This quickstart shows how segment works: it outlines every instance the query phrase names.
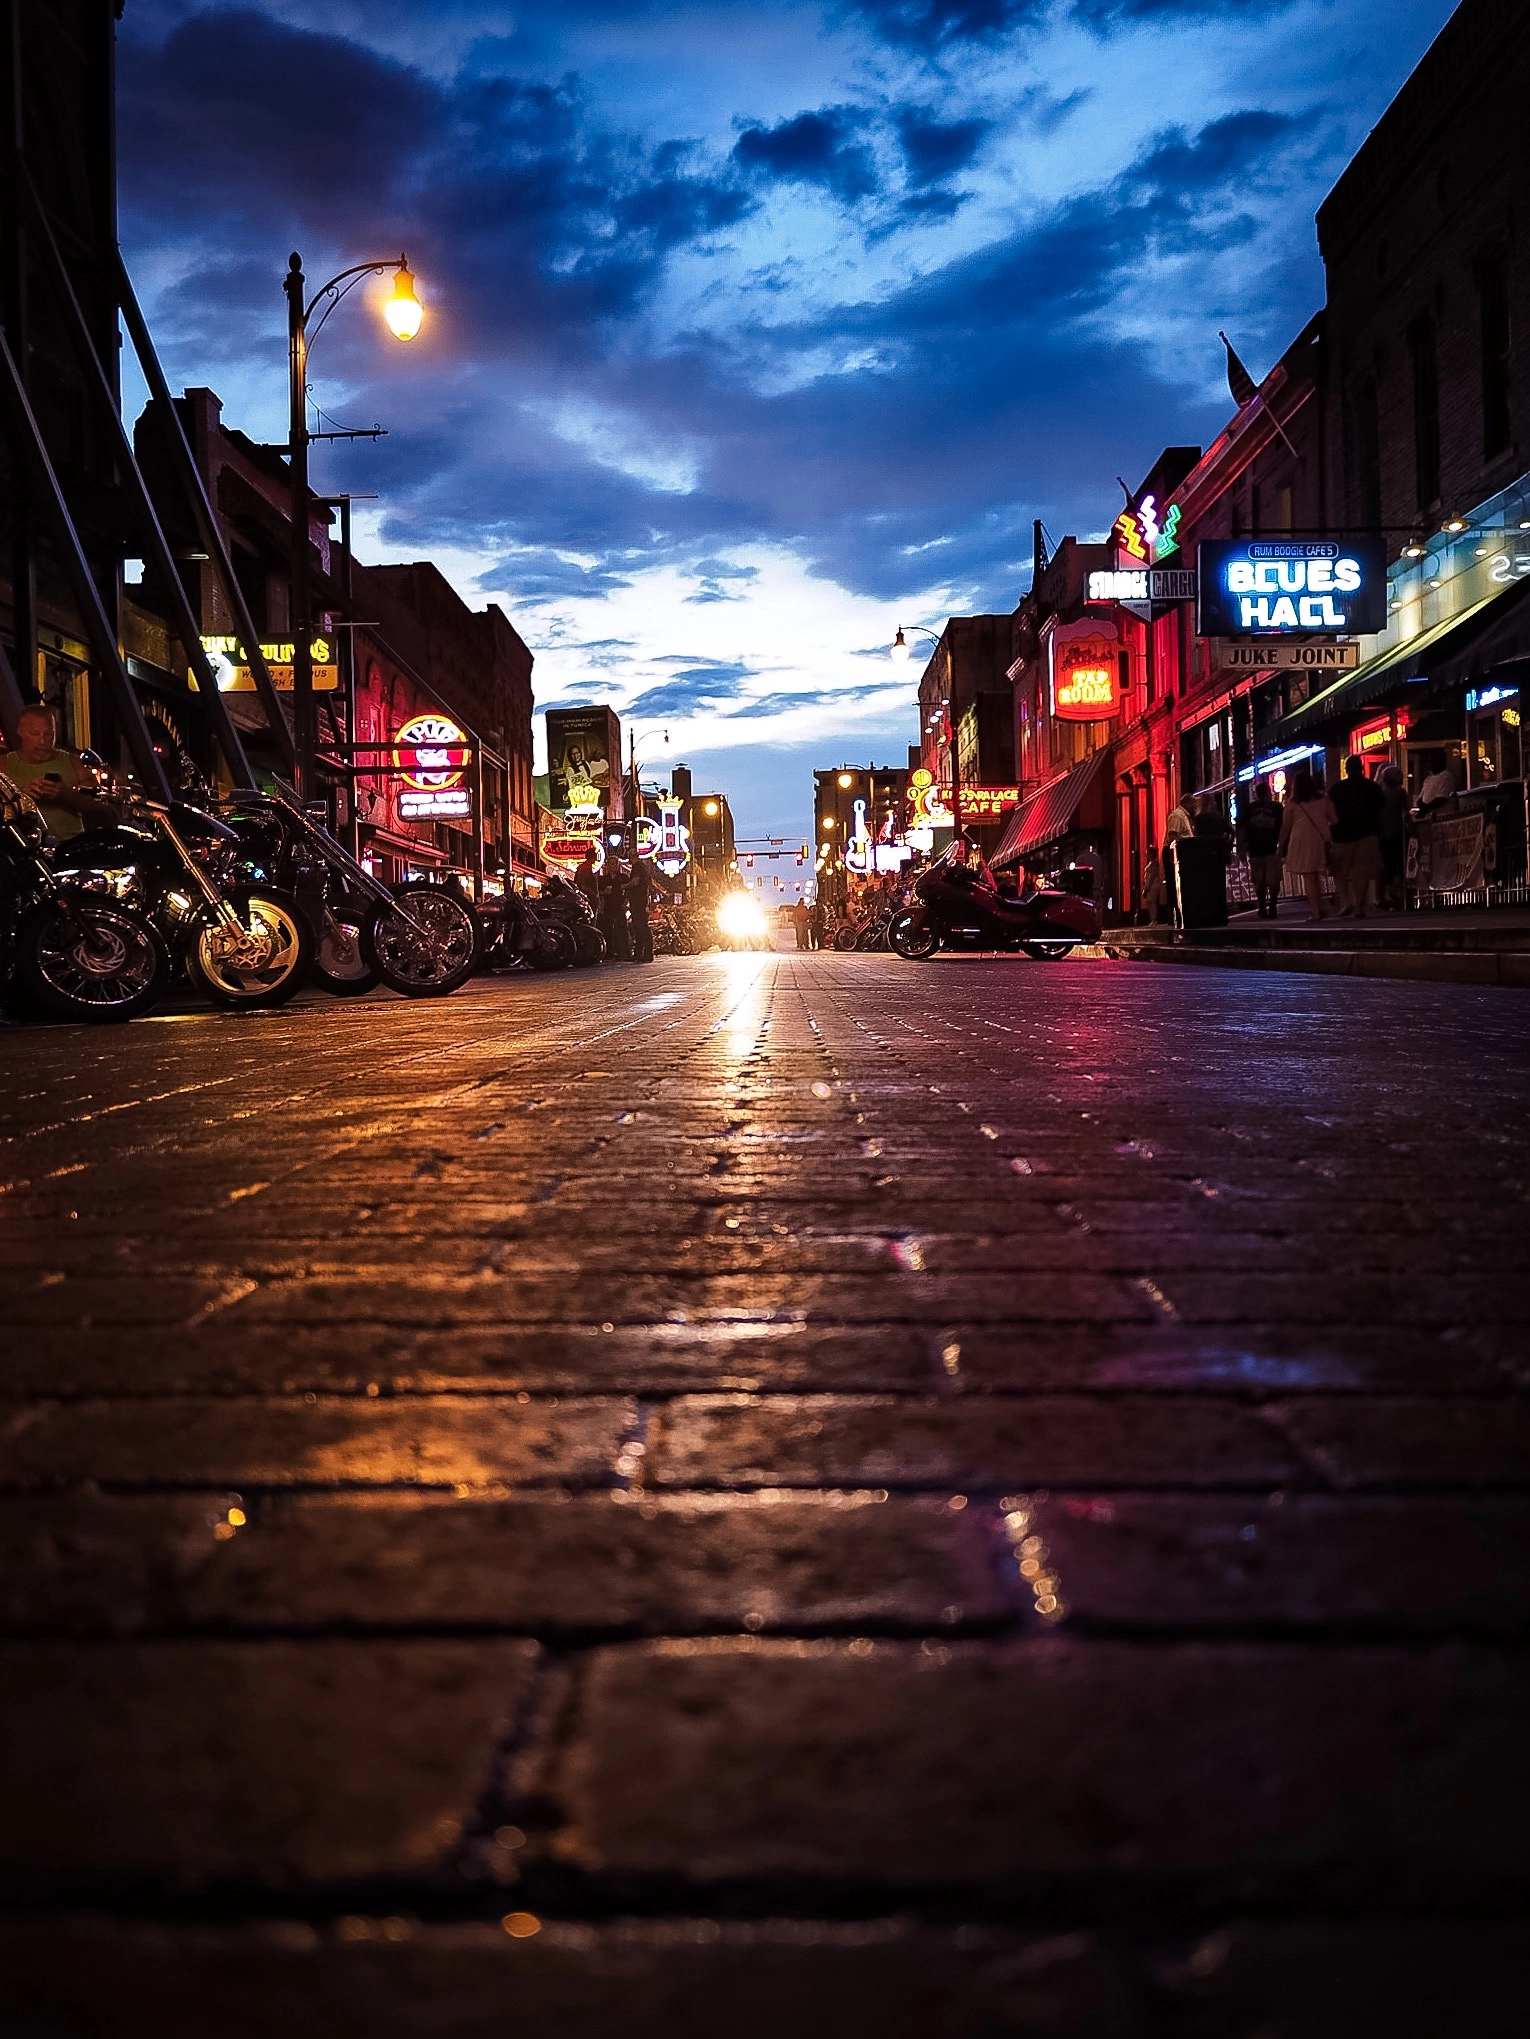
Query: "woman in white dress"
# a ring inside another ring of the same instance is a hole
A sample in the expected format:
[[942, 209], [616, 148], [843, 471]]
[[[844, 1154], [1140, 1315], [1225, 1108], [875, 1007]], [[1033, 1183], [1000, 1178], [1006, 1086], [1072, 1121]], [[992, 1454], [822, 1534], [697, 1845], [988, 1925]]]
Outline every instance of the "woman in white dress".
[[1286, 871], [1302, 879], [1312, 921], [1324, 919], [1323, 878], [1330, 866], [1330, 844], [1336, 813], [1324, 790], [1315, 783], [1311, 771], [1305, 768], [1295, 772], [1285, 806], [1279, 844]]

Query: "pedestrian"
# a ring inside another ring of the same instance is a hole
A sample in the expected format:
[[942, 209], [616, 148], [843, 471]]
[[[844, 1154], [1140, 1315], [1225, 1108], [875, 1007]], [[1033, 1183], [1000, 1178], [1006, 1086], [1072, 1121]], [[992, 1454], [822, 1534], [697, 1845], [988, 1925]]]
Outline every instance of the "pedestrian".
[[1435, 752], [1440, 761], [1438, 767], [1425, 778], [1420, 788], [1419, 803], [1421, 809], [1426, 810], [1453, 797], [1457, 789], [1455, 773], [1445, 752]]
[[1177, 839], [1192, 836], [1194, 829], [1190, 808], [1182, 797], [1172, 808], [1165, 822], [1162, 852], [1162, 872], [1166, 907], [1172, 921], [1178, 905], [1177, 870], [1173, 844]]
[[805, 901], [799, 899], [790, 910], [790, 915], [793, 925], [796, 948], [800, 951], [809, 948], [809, 910]]
[[78, 835], [88, 828], [108, 826], [119, 818], [116, 806], [101, 797], [95, 776], [74, 752], [59, 746], [57, 721], [53, 711], [40, 702], [23, 708], [17, 720], [17, 747], [0, 754], [0, 768], [16, 787], [35, 802], [48, 833], [60, 840]]
[[1379, 836], [1382, 876], [1379, 892], [1379, 904], [1382, 911], [1402, 911], [1406, 904], [1405, 885], [1406, 843], [1409, 800], [1403, 773], [1395, 763], [1388, 763], [1376, 778], [1384, 801]]
[[1331, 867], [1331, 836], [1335, 817], [1333, 806], [1308, 767], [1295, 772], [1283, 817], [1280, 844], [1287, 871], [1302, 880], [1312, 922], [1327, 917], [1323, 901], [1323, 877]]
[[825, 927], [825, 915], [823, 901], [819, 898], [815, 897], [808, 914], [808, 946], [810, 950], [820, 950], [823, 946]]
[[1252, 782], [1249, 798], [1240, 817], [1240, 827], [1256, 897], [1258, 918], [1276, 918], [1282, 868], [1281, 851], [1282, 809], [1272, 795], [1269, 780], [1261, 775]]
[[600, 876], [596, 845], [592, 840], [586, 846], [583, 857], [574, 874], [574, 882], [598, 917], [600, 908]]
[[631, 953], [626, 895], [626, 876], [618, 859], [613, 856], [607, 858], [599, 876], [599, 901], [598, 916], [600, 929], [606, 940], [608, 958], [612, 960], [630, 960]]
[[1165, 893], [1164, 883], [1159, 852], [1151, 847], [1146, 854], [1142, 895], [1142, 905], [1148, 924], [1155, 927], [1161, 924]]
[[1382, 872], [1380, 830], [1387, 801], [1381, 790], [1366, 774], [1364, 759], [1353, 752], [1345, 760], [1344, 772], [1330, 799], [1336, 817], [1332, 833], [1332, 856], [1338, 917], [1365, 917], [1372, 883], [1380, 883]]
[[626, 892], [633, 960], [644, 963], [652, 962], [654, 954], [650, 910], [652, 879], [649, 862], [641, 857], [636, 857]]

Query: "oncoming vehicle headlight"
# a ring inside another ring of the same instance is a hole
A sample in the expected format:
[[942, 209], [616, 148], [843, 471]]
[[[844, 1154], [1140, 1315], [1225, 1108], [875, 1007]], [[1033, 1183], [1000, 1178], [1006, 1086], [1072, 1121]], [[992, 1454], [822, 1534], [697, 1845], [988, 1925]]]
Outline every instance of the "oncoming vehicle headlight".
[[718, 906], [716, 916], [719, 932], [732, 939], [751, 939], [763, 935], [767, 928], [765, 915], [756, 903], [743, 892], [729, 893]]

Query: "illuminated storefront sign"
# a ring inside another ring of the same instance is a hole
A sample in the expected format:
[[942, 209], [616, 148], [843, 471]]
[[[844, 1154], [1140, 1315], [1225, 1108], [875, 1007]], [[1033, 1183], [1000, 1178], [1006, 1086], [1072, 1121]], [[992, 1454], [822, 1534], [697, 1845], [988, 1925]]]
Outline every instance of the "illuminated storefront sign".
[[1386, 551], [1381, 540], [1354, 540], [1246, 540], [1206, 542], [1199, 547], [1199, 633], [1204, 636], [1245, 636], [1302, 631], [1357, 635], [1378, 632], [1385, 624], [1387, 612]]
[[681, 802], [678, 797], [660, 797], [657, 834], [652, 853], [655, 866], [667, 877], [673, 880], [682, 874], [691, 860], [690, 833], [681, 819]]
[[1192, 569], [1140, 568], [1091, 571], [1086, 582], [1089, 602], [1114, 603], [1178, 602], [1195, 600], [1197, 593], [1197, 575]]
[[963, 821], [981, 823], [1000, 819], [1019, 804], [1019, 788], [1015, 786], [964, 785], [959, 787], [957, 798], [959, 811]]
[[1383, 715], [1358, 726], [1350, 733], [1350, 750], [1363, 754], [1390, 747], [1395, 738], [1406, 737], [1410, 722], [1409, 711], [1405, 707], [1392, 714]]
[[597, 808], [586, 814], [572, 814], [564, 817], [561, 833], [544, 834], [541, 846], [541, 855], [544, 862], [570, 871], [581, 864], [589, 847], [594, 846], [596, 867], [600, 868], [604, 861], [604, 850], [600, 838], [603, 817]]
[[1314, 643], [1297, 640], [1244, 641], [1214, 640], [1210, 647], [1210, 663], [1217, 669], [1240, 671], [1300, 669], [1327, 673], [1354, 670], [1360, 662], [1360, 646], [1354, 643]]
[[872, 839], [866, 823], [866, 801], [858, 797], [853, 804], [853, 822], [844, 852], [844, 862], [847, 870], [856, 873], [868, 873], [872, 866]]
[[1160, 514], [1155, 496], [1150, 494], [1142, 497], [1136, 505], [1122, 512], [1112, 528], [1118, 551], [1128, 559], [1146, 565], [1174, 555], [1179, 549], [1178, 533], [1182, 513], [1179, 504], [1172, 504]]
[[472, 795], [464, 780], [472, 758], [471, 739], [452, 719], [435, 711], [411, 716], [394, 734], [393, 767], [403, 782], [396, 799], [400, 820], [422, 820], [469, 817], [472, 811]]
[[[202, 647], [212, 665], [220, 692], [253, 692], [256, 684], [249, 666], [238, 662], [241, 655], [240, 641], [236, 637], [213, 635], [200, 638]], [[335, 648], [329, 640], [318, 636], [310, 642], [314, 691], [336, 691], [339, 686], [339, 669], [335, 659]], [[287, 641], [261, 644], [260, 649], [277, 691], [294, 691], [293, 665], [294, 644]]]
[[954, 819], [950, 809], [942, 799], [933, 774], [928, 768], [918, 767], [910, 772], [908, 780], [909, 822], [904, 839], [912, 848], [928, 852], [933, 846], [934, 830], [952, 827]]
[[1060, 719], [1095, 721], [1114, 717], [1121, 705], [1120, 669], [1121, 645], [1115, 630], [1096, 618], [1085, 618], [1076, 623], [1060, 625], [1048, 633], [1052, 683], [1052, 713]]

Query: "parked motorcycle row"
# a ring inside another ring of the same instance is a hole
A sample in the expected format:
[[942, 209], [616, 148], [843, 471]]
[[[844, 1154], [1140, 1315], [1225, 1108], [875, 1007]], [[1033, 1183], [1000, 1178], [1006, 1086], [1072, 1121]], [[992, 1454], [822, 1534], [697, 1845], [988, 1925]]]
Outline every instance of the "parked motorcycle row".
[[[569, 878], [549, 872], [534, 893], [513, 891], [477, 910], [453, 886], [424, 879], [388, 888], [283, 794], [240, 793], [226, 800], [130, 801], [119, 820], [54, 843], [33, 803], [0, 770], [0, 997], [15, 1014], [97, 1022], [128, 1020], [150, 1010], [174, 989], [234, 1010], [280, 1006], [307, 985], [346, 998], [383, 986], [410, 997], [445, 995], [480, 970], [558, 970], [599, 964], [608, 950], [591, 905]], [[710, 914], [682, 902], [655, 907], [650, 920], [655, 954], [698, 954], [719, 939]]]
[[340, 996], [354, 995], [382, 984], [408, 997], [453, 992], [480, 965], [484, 931], [474, 909], [450, 887], [427, 882], [387, 888], [295, 805], [279, 795], [242, 794], [213, 808], [135, 799], [119, 821], [52, 844], [36, 807], [0, 772], [0, 975], [8, 1004], [50, 1017], [94, 1021], [126, 1020], [147, 1011], [176, 986], [232, 1010], [280, 1005], [309, 983]]
[[824, 945], [842, 953], [892, 952], [912, 961], [930, 961], [942, 950], [990, 953], [1022, 953], [1034, 960], [1059, 961], [1078, 947], [1099, 940], [1102, 920], [1092, 897], [1050, 885], [1023, 893], [1003, 890], [981, 857], [959, 839], [906, 886], [900, 898], [880, 899], [869, 911], [839, 919], [825, 930]]

